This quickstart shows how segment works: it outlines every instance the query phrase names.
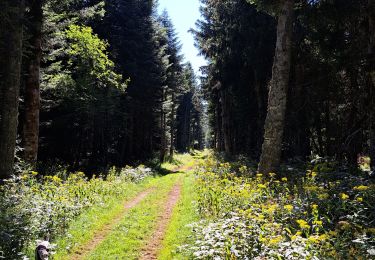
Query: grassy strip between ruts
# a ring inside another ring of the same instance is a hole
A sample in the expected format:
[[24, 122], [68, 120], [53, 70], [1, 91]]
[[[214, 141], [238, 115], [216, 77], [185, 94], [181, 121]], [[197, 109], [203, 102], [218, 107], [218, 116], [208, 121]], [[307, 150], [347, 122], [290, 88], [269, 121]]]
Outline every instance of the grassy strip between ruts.
[[187, 226], [189, 224], [198, 220], [198, 216], [193, 204], [195, 198], [194, 183], [195, 179], [193, 174], [190, 172], [186, 172], [183, 181], [183, 188], [180, 200], [173, 212], [173, 216], [166, 233], [158, 259], [164, 260], [175, 259], [187, 259], [188, 257], [184, 255], [182, 251], [178, 250], [178, 247], [188, 243], [191, 236], [191, 228]]
[[121, 222], [115, 227], [113, 231], [86, 259], [138, 259], [140, 251], [145, 240], [152, 234], [161, 209], [167, 198], [168, 194], [172, 187], [182, 176], [181, 174], [172, 174], [159, 178], [155, 184], [156, 190], [126, 214]]
[[109, 223], [122, 211], [125, 203], [135, 197], [138, 193], [151, 187], [155, 187], [159, 186], [164, 182], [158, 177], [154, 178], [148, 178], [139, 184], [129, 183], [129, 187], [123, 195], [121, 199], [114, 198], [113, 200], [107, 201], [105, 205], [96, 205], [80, 216], [71, 224], [66, 234], [53, 243], [57, 243], [57, 249], [56, 253], [53, 257], [53, 259], [68, 259], [70, 252], [74, 251], [81, 246], [89, 242], [94, 236], [96, 232], [100, 230]]

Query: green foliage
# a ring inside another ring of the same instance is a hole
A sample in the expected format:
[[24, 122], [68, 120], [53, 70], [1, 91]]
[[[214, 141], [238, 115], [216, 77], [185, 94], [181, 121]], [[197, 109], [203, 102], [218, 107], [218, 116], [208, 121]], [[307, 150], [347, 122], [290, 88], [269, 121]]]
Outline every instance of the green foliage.
[[65, 33], [69, 47], [67, 54], [69, 55], [69, 59], [68, 63], [71, 69], [78, 78], [77, 83], [81, 85], [85, 88], [95, 85], [102, 88], [109, 87], [114, 87], [125, 91], [125, 83], [122, 83], [122, 76], [114, 72], [114, 63], [108, 57], [106, 51], [108, 47], [108, 44], [93, 33], [92, 28], [85, 26], [70, 25]]
[[29, 247], [33, 248], [36, 240], [39, 239], [49, 238], [53, 241], [64, 233], [70, 224], [74, 219], [92, 206], [105, 205], [112, 200], [116, 198], [121, 198], [126, 191], [133, 183], [137, 183], [148, 177], [154, 175], [149, 168], [140, 167], [135, 169], [127, 168], [117, 170], [113, 168], [106, 178], [99, 176], [88, 180], [82, 172], [67, 175], [66, 171], [60, 172], [53, 176], [48, 176], [42, 177], [36, 172], [28, 172], [19, 177], [14, 177], [6, 181], [4, 185], [0, 187], [0, 233], [1, 239], [0, 246], [0, 250], [6, 258], [13, 259], [18, 258], [25, 254]]
[[[198, 209], [203, 217], [203, 221], [192, 225], [196, 235], [196, 242], [189, 246], [194, 258], [201, 259], [213, 258], [226, 259], [250, 257], [248, 258], [303, 259], [317, 258], [322, 259], [369, 259], [375, 255], [374, 211], [375, 186], [373, 182], [357, 177], [343, 178], [339, 174], [336, 180], [327, 179], [321, 174], [310, 170], [305, 173], [294, 173], [293, 178], [297, 178], [301, 181], [297, 183], [284, 178], [278, 179], [275, 174], [264, 175], [260, 174], [240, 178], [229, 163], [221, 163], [210, 157], [197, 172]], [[245, 165], [241, 170], [242, 175], [246, 169]]]

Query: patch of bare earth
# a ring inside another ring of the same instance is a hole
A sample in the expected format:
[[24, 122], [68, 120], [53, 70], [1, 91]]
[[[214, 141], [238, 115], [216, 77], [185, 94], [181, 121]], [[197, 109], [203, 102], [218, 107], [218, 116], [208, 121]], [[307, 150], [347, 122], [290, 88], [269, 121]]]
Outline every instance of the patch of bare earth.
[[152, 260], [157, 259], [158, 252], [161, 248], [162, 243], [165, 236], [166, 230], [171, 219], [174, 207], [175, 207], [180, 197], [182, 187], [180, 183], [177, 183], [172, 189], [168, 195], [168, 199], [163, 208], [160, 215], [158, 217], [156, 228], [154, 232], [147, 242], [141, 253], [140, 260]]
[[140, 193], [134, 198], [130, 201], [126, 202], [123, 208], [111, 221], [111, 222], [103, 226], [100, 230], [95, 233], [93, 238], [88, 242], [84, 245], [78, 248], [70, 257], [71, 260], [76, 260], [83, 259], [91, 252], [96, 249], [97, 246], [113, 231], [114, 227], [120, 223], [124, 216], [130, 209], [134, 207], [138, 204], [150, 194], [155, 188], [151, 188], [147, 190]]
[[171, 171], [175, 173], [182, 172], [186, 172], [191, 170], [195, 167], [191, 166], [187, 166], [185, 165], [183, 166], [174, 168], [174, 169]]

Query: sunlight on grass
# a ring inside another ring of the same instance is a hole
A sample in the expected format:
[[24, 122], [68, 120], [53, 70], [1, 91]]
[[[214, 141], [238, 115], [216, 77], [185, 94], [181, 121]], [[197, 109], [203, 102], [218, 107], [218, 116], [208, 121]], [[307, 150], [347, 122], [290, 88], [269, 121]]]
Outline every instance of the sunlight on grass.
[[191, 235], [192, 229], [186, 225], [194, 222], [198, 220], [198, 216], [193, 205], [193, 201], [195, 200], [194, 177], [193, 175], [189, 175], [184, 179], [182, 195], [180, 200], [178, 204], [174, 210], [171, 222], [167, 230], [165, 238], [163, 242], [163, 247], [159, 255], [158, 259], [164, 260], [173, 259], [185, 259], [187, 258], [182, 251], [178, 250], [178, 247], [190, 242], [192, 234]]
[[[67, 259], [70, 252], [74, 251], [82, 245], [85, 244], [93, 238], [96, 231], [100, 230], [104, 226], [112, 221], [115, 216], [123, 209], [125, 202], [136, 196], [139, 192], [148, 188], [159, 184], [161, 179], [155, 178], [149, 178], [140, 184], [129, 183], [128, 189], [122, 194], [121, 198], [112, 198], [103, 205], [98, 205], [94, 206], [89, 210], [81, 215], [73, 222], [71, 224], [66, 234], [55, 242], [58, 246], [56, 254], [53, 258], [57, 259]], [[31, 250], [30, 255], [33, 253]]]
[[99, 245], [97, 249], [88, 256], [87, 259], [113, 259], [117, 258], [124, 259], [138, 259], [140, 251], [142, 248], [144, 241], [150, 236], [153, 231], [161, 209], [167, 198], [169, 192], [180, 176], [181, 175], [170, 175], [159, 178], [155, 183], [156, 191], [148, 196], [147, 198], [129, 212], [109, 236]]

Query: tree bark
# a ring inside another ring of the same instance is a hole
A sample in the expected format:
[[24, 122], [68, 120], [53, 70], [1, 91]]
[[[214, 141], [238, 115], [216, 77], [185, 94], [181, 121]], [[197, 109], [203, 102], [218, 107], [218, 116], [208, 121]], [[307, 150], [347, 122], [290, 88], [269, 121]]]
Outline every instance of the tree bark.
[[369, 155], [371, 159], [371, 168], [374, 169], [375, 165], [375, 106], [375, 64], [375, 0], [368, 0], [368, 16], [369, 30], [368, 37], [369, 35], [368, 46], [368, 68], [370, 89], [369, 93], [370, 97], [370, 116], [369, 114], [370, 143]]
[[170, 139], [171, 139], [169, 155], [170, 158], [168, 159], [172, 160], [174, 155], [174, 140], [175, 122], [175, 95], [172, 91], [172, 101], [171, 99], [172, 107], [170, 117], [171, 122], [170, 129]]
[[228, 90], [226, 89], [221, 89], [220, 92], [222, 112], [221, 116], [222, 118], [222, 127], [225, 153], [230, 156], [233, 155], [233, 145], [232, 130], [231, 125], [230, 110], [231, 110], [229, 97], [228, 96]]
[[27, 61], [27, 74], [25, 77], [25, 115], [23, 127], [24, 160], [33, 164], [37, 161], [38, 148], [39, 126], [40, 91], [40, 65], [42, 53], [41, 43], [42, 41], [42, 25], [43, 19], [42, 0], [30, 0], [30, 30], [31, 37], [30, 41], [31, 45], [31, 54]]
[[282, 142], [285, 122], [285, 118], [287, 99], [287, 89], [289, 81], [291, 61], [292, 37], [294, 0], [286, 0], [282, 3], [281, 10], [278, 18], [277, 33], [277, 38], [273, 68], [268, 100], [268, 110], [265, 125], [264, 144], [263, 142], [262, 151], [258, 171], [262, 173], [268, 173], [276, 171], [280, 164], [282, 146]]
[[5, 10], [2, 10], [3, 14], [0, 18], [0, 53], [1, 57], [0, 72], [0, 89], [1, 93], [0, 104], [0, 179], [6, 178], [12, 174], [13, 170], [15, 148], [16, 144], [18, 121], [18, 116], [19, 94], [21, 71], [22, 55], [23, 27], [24, 5], [24, 0], [2, 0], [1, 6], [5, 6]]

